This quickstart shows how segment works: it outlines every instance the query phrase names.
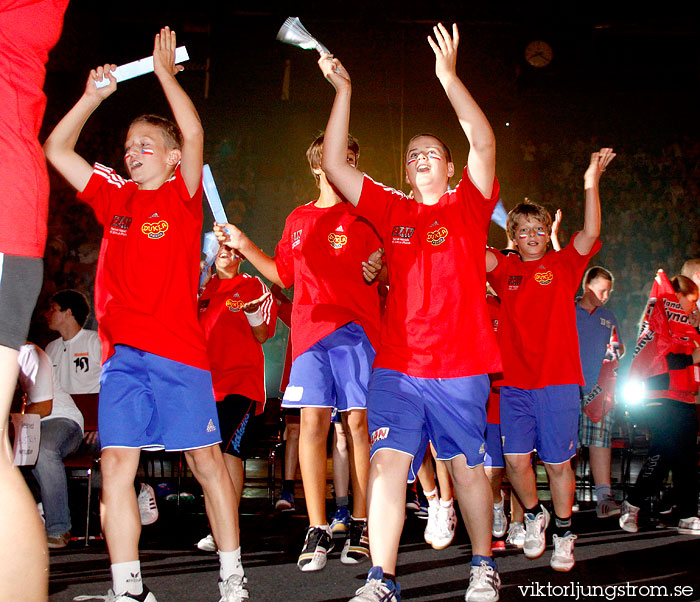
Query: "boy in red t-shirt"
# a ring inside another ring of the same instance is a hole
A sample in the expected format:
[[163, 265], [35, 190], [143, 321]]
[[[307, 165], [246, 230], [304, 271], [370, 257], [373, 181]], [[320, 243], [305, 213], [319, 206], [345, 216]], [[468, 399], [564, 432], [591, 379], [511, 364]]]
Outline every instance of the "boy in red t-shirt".
[[400, 601], [400, 589], [395, 579], [398, 550], [404, 519], [404, 500], [407, 477], [414, 479], [429, 439], [435, 446], [438, 459], [447, 461], [473, 550], [466, 600], [498, 601], [500, 582], [491, 551], [492, 504], [490, 488], [484, 469], [486, 406], [489, 390], [488, 373], [500, 371], [501, 365], [496, 339], [490, 324], [484, 293], [486, 284], [483, 256], [490, 218], [498, 198], [498, 185], [495, 175], [495, 137], [487, 119], [456, 73], [458, 30], [454, 24], [451, 36], [441, 23], [428, 40], [435, 55], [435, 72], [453, 107], [469, 143], [469, 158], [458, 186], [448, 191], [449, 179], [455, 172], [447, 146], [430, 133], [411, 138], [405, 155], [407, 180], [413, 190], [414, 198], [379, 184], [345, 165], [344, 142], [349, 126], [351, 86], [350, 76], [338, 60], [329, 55], [322, 56], [318, 66], [337, 91], [327, 128], [322, 166], [332, 184], [356, 207], [352, 211], [371, 221], [383, 239], [389, 279], [389, 288], [379, 347], [370, 384], [368, 405], [372, 452], [368, 490], [370, 542], [373, 566], [353, 601]]
[[[369, 223], [348, 213], [348, 205], [329, 183], [321, 166], [322, 136], [318, 136], [307, 151], [307, 158], [320, 190], [320, 198], [295, 209], [289, 216], [273, 258], [256, 247], [241, 231], [231, 224], [214, 225], [220, 240], [240, 252], [268, 279], [284, 288], [294, 286], [291, 335], [292, 343], [292, 367], [282, 403], [282, 408], [301, 408], [299, 459], [310, 526], [297, 564], [301, 571], [317, 571], [325, 568], [327, 556], [333, 545], [325, 509], [326, 443], [333, 408], [338, 408], [349, 437], [353, 506], [349, 535], [341, 554], [341, 563], [354, 564], [369, 558], [365, 501], [369, 464], [369, 442], [366, 413], [366, 395], [379, 328], [379, 298], [376, 284], [367, 284], [363, 279], [362, 262], [382, 245]], [[346, 134], [343, 143], [343, 161], [354, 173], [360, 149], [354, 139]]]
[[555, 570], [568, 571], [574, 566], [573, 548], [576, 537], [570, 530], [575, 480], [569, 460], [576, 454], [579, 410], [579, 385], [583, 383], [580, 361], [573, 299], [588, 261], [599, 249], [600, 215], [599, 182], [602, 173], [615, 155], [608, 147], [591, 155], [590, 164], [584, 176], [585, 202], [584, 228], [574, 236], [566, 248], [558, 252], [547, 252], [552, 223], [551, 216], [543, 207], [529, 202], [521, 203], [509, 212], [507, 226], [510, 239], [516, 242], [520, 256], [486, 251], [486, 266], [489, 281], [502, 301], [498, 336], [502, 355], [504, 380], [501, 386], [500, 411], [503, 447], [509, 479], [524, 506], [526, 535], [523, 548], [527, 558], [538, 558], [544, 551], [549, 512], [538, 503], [535, 476], [531, 463], [531, 453], [535, 448], [547, 468], [555, 514], [554, 550], [550, 564]]
[[[142, 449], [182, 450], [205, 495], [207, 512], [219, 550], [221, 602], [234, 602], [249, 598], [241, 564], [235, 493], [218, 445], [220, 436], [204, 339], [197, 320], [196, 299], [202, 216], [202, 191], [203, 131], [195, 107], [174, 76], [182, 68], [175, 65], [176, 34], [165, 27], [155, 37], [153, 57], [155, 71], [178, 125], [149, 114], [132, 121], [125, 145], [125, 166], [132, 180], [125, 181], [111, 169], [96, 163], [94, 168], [73, 150], [81, 130], [91, 113], [118, 88], [109, 64], [91, 71], [83, 96], [56, 127], [44, 145], [48, 160], [79, 192], [79, 198], [92, 206], [104, 229], [96, 282], [96, 310], [103, 347], [103, 367], [99, 409], [99, 430], [102, 447], [102, 524], [112, 564], [113, 590], [108, 597], [116, 602], [155, 602], [156, 598], [142, 582], [138, 550], [140, 530], [139, 513], [133, 483]], [[108, 78], [109, 86], [96, 88], [97, 80]]]

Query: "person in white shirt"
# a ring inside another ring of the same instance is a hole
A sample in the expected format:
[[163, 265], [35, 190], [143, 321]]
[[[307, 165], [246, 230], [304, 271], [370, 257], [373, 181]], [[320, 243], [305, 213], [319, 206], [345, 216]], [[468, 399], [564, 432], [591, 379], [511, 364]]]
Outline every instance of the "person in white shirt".
[[20, 370], [19, 382], [27, 397], [26, 414], [38, 414], [41, 418], [39, 454], [32, 472], [40, 487], [48, 544], [49, 548], [64, 548], [70, 540], [71, 520], [68, 498], [67, 482], [63, 458], [77, 450], [83, 438], [83, 416], [68, 393], [64, 391], [54, 373], [48, 356], [36, 345], [28, 343], [20, 348], [18, 359]]

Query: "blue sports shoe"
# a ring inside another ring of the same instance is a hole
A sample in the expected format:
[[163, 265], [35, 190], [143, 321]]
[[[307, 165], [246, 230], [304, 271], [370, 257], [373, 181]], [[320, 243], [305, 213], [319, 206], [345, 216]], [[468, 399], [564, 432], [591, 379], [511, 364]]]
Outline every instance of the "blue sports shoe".
[[348, 602], [401, 602], [400, 589], [399, 584], [391, 580], [384, 580], [383, 569], [378, 566], [370, 568], [365, 585], [360, 588], [356, 591], [355, 596]]
[[275, 509], [279, 512], [295, 512], [295, 504], [294, 495], [286, 490], [282, 490], [280, 496], [275, 505]]
[[330, 529], [334, 537], [339, 536], [344, 536], [348, 531], [350, 524], [350, 514], [347, 506], [341, 506], [337, 508], [330, 525]]

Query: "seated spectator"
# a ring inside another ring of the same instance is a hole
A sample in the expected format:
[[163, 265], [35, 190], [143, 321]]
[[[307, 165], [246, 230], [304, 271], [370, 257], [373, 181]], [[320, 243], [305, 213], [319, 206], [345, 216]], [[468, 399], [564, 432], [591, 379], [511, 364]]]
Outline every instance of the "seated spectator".
[[39, 415], [41, 419], [39, 454], [32, 472], [39, 485], [45, 518], [45, 525], [49, 548], [64, 548], [70, 540], [71, 520], [68, 498], [67, 483], [63, 458], [77, 450], [83, 438], [83, 417], [70, 396], [63, 390], [52, 369], [49, 357], [38, 347], [29, 343], [20, 348], [18, 360], [20, 367], [20, 384], [27, 397], [25, 413]]

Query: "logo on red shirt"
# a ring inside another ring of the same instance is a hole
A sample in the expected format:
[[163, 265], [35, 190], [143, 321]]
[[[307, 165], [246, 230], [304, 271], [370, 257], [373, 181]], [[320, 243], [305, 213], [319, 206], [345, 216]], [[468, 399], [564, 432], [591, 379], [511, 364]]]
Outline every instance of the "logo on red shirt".
[[331, 246], [335, 249], [339, 249], [346, 245], [347, 241], [347, 235], [343, 234], [332, 233], [328, 235], [328, 240]]
[[240, 311], [245, 302], [239, 299], [226, 299], [226, 307], [230, 310], [228, 311], [236, 312]]
[[114, 215], [112, 221], [110, 225], [110, 234], [121, 236], [126, 236], [132, 221], [132, 217]]
[[545, 286], [550, 284], [553, 280], [553, 273], [549, 270], [545, 272], [539, 272], [535, 273], [534, 277], [536, 281], [541, 285]]
[[415, 227], [401, 226], [394, 226], [392, 232], [392, 244], [410, 244], [410, 240], [413, 235], [415, 231]]
[[202, 313], [206, 311], [210, 303], [210, 299], [200, 299], [199, 302], [199, 312]]
[[296, 231], [291, 234], [291, 247], [292, 249], [299, 245], [301, 241], [302, 230], [301, 229]]
[[514, 291], [518, 289], [522, 282], [522, 275], [512, 275], [508, 277], [507, 282], [508, 290]]
[[162, 219], [156, 222], [146, 222], [142, 225], [141, 230], [148, 238], [153, 239], [158, 239], [163, 237], [169, 228], [168, 222]]
[[448, 230], [444, 227], [439, 227], [438, 229], [431, 231], [427, 233], [427, 241], [436, 246], [441, 244], [445, 241], [448, 234]]

